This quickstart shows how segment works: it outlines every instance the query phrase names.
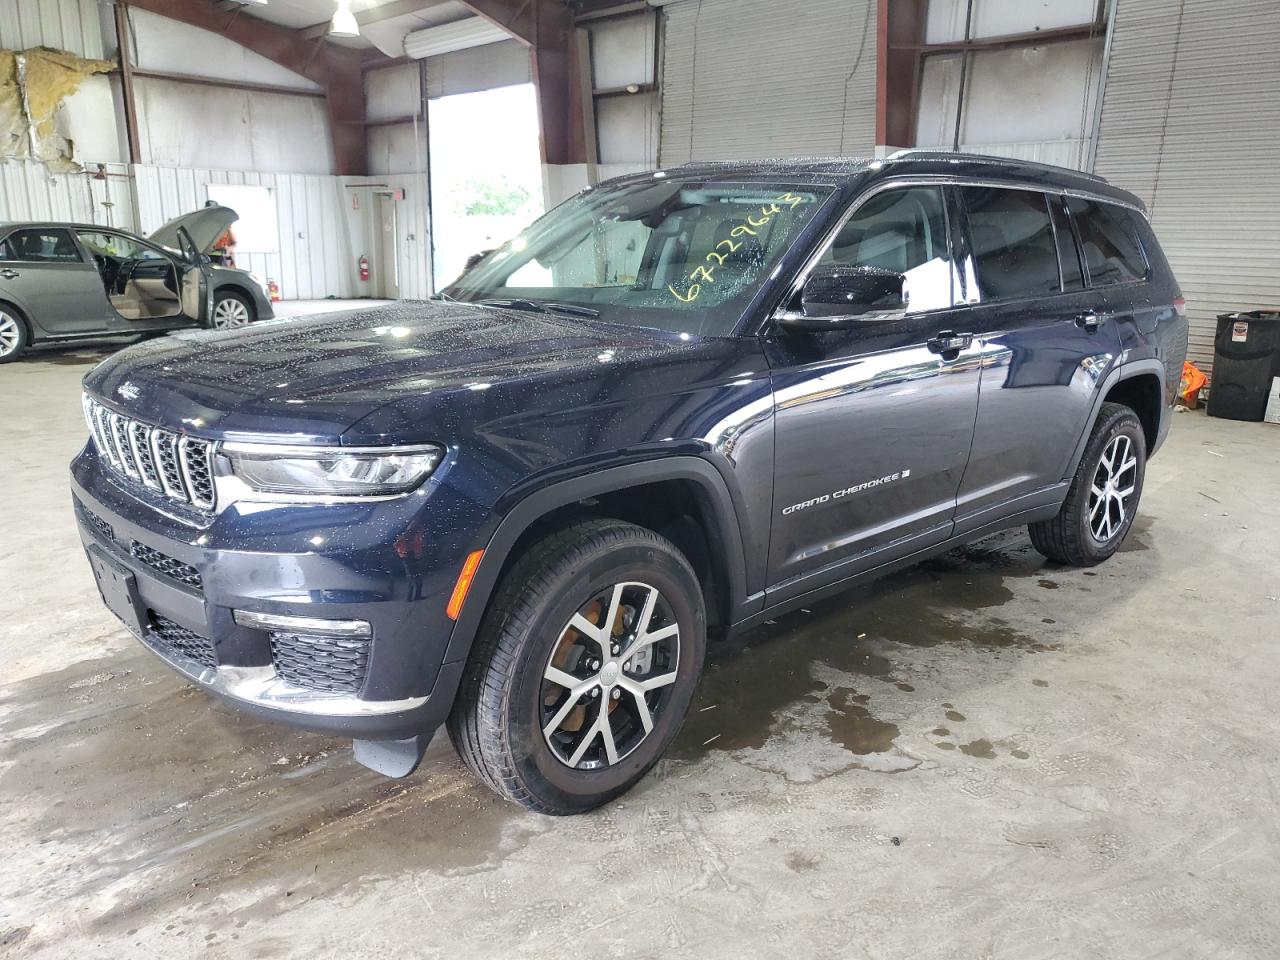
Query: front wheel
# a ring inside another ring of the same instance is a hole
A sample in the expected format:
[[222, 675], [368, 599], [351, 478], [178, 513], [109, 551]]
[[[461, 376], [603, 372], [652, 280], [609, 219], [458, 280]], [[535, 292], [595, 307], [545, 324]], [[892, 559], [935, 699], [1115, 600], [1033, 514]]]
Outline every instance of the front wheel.
[[686, 559], [674, 545], [653, 531], [616, 520], [593, 520], [568, 526], [531, 547], [510, 569], [487, 612], [447, 728], [459, 755], [477, 776], [500, 795], [539, 812], [561, 815], [588, 811], [628, 791], [656, 763], [681, 726], [700, 675], [705, 647], [705, 614], [700, 583]]
[[215, 293], [213, 309], [209, 324], [215, 329], [231, 329], [246, 326], [254, 320], [254, 307], [242, 294], [230, 290], [224, 291], [220, 290]]
[[1132, 525], [1143, 487], [1146, 461], [1146, 443], [1142, 424], [1132, 409], [1121, 404], [1104, 403], [1059, 514], [1050, 520], [1030, 524], [1028, 528], [1031, 540], [1036, 549], [1051, 560], [1074, 566], [1092, 566], [1106, 560], [1116, 552]]

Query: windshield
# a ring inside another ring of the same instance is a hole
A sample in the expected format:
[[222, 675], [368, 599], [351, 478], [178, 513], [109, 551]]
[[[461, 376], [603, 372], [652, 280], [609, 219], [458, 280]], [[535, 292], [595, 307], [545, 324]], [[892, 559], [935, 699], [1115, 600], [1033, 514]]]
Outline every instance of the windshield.
[[649, 180], [585, 192], [560, 205], [459, 277], [444, 295], [468, 302], [499, 300], [589, 309], [608, 321], [711, 336], [728, 335], [771, 270], [831, 192], [830, 187], [781, 183], [738, 184], [658, 177]]

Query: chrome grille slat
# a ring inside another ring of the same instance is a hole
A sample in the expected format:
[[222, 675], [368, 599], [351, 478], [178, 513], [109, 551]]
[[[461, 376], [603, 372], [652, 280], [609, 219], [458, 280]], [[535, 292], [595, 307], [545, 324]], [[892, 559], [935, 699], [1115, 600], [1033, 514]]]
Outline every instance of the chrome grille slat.
[[98, 432], [100, 449], [112, 465], [120, 469], [119, 453], [115, 446], [108, 423], [108, 414], [104, 408], [96, 407], [94, 417]]
[[168, 431], [114, 412], [89, 397], [84, 397], [85, 416], [95, 445], [102, 460], [126, 479], [163, 494], [168, 499], [191, 505], [203, 511], [213, 510], [216, 500], [216, 487], [214, 481], [213, 442]]
[[157, 429], [154, 433], [158, 472], [165, 492], [169, 497], [186, 502], [190, 500], [182, 475], [181, 466], [178, 454], [178, 436], [170, 432]]
[[140, 479], [140, 472], [135, 462], [127, 435], [127, 421], [122, 415], [111, 413], [109, 417], [110, 429], [114, 445], [120, 455], [120, 464], [124, 473], [132, 479]]
[[140, 422], [132, 421], [128, 429], [128, 433], [131, 449], [142, 480], [147, 486], [156, 489], [160, 489], [159, 478], [150, 444], [150, 439], [152, 428]]
[[178, 449], [181, 469], [191, 501], [195, 506], [204, 509], [212, 507], [214, 499], [214, 491], [212, 466], [210, 462], [210, 444], [186, 436], [180, 440]]

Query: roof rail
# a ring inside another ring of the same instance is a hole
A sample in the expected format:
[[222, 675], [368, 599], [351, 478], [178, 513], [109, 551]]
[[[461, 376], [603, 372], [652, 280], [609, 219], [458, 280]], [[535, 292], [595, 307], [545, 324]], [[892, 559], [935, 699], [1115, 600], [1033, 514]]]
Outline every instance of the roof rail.
[[907, 148], [898, 150], [884, 158], [885, 160], [924, 159], [938, 159], [943, 158], [1017, 166], [1029, 169], [1058, 173], [1065, 173], [1085, 179], [1105, 184], [1109, 182], [1102, 176], [1068, 167], [995, 155], [976, 154], [940, 149]]

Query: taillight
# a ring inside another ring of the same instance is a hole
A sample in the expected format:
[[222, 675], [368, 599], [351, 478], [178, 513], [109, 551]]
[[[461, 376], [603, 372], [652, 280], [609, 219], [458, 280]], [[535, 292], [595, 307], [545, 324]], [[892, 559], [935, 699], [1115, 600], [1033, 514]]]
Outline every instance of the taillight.
[[1181, 318], [1186, 318], [1186, 302], [1184, 297], [1178, 296], [1173, 301], [1173, 308], [1176, 314]]

